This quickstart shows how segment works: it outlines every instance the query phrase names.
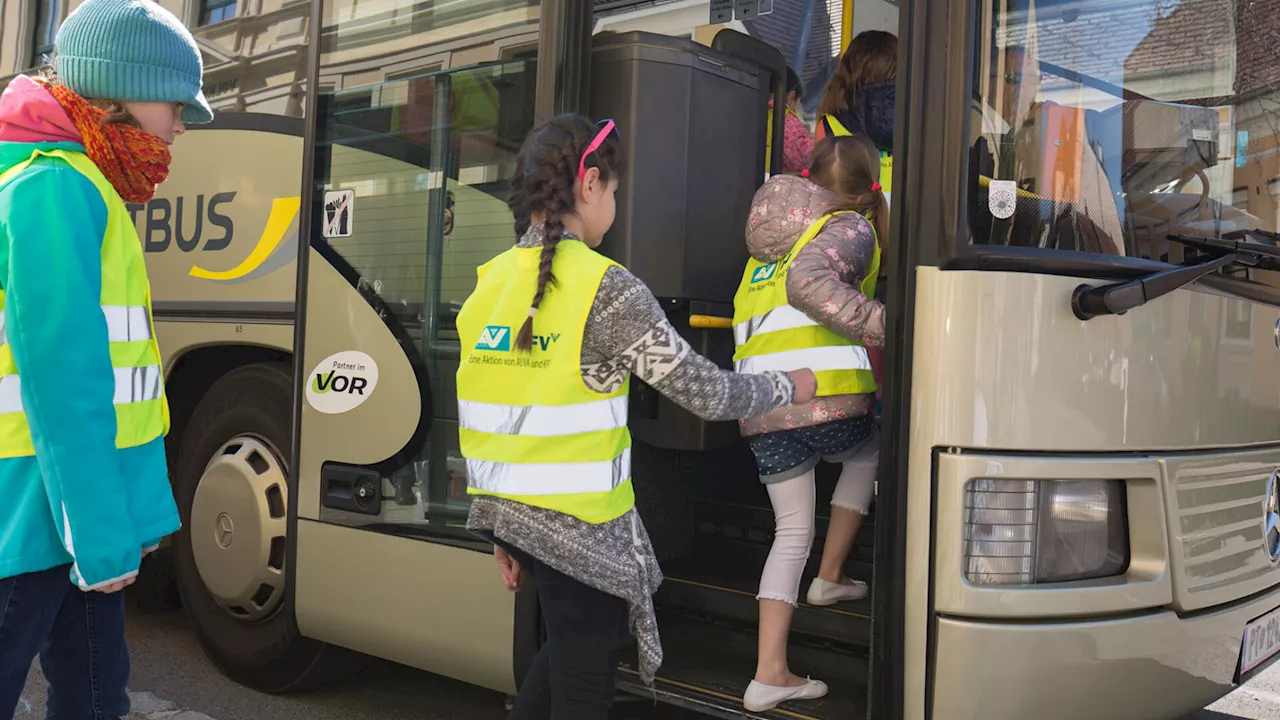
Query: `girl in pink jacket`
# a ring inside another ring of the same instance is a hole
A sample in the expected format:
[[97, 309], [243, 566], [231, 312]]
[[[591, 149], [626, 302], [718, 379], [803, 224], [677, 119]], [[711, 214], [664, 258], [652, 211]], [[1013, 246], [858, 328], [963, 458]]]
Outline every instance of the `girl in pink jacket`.
[[[826, 684], [792, 674], [787, 661], [787, 638], [804, 570], [815, 533], [815, 468], [821, 460], [843, 464], [831, 503], [830, 519], [820, 570], [808, 589], [807, 602], [823, 606], [867, 596], [866, 583], [848, 578], [842, 569], [871, 501], [878, 462], [878, 442], [873, 393], [826, 396], [775, 410], [741, 424], [770, 497], [776, 520], [775, 540], [763, 572], [759, 594], [760, 621], [757, 671], [744, 696], [744, 706], [756, 713], [790, 700], [819, 698], [826, 694]], [[801, 177], [779, 174], [757, 191], [748, 219], [746, 238], [750, 256], [765, 264], [785, 258], [810, 227], [832, 211], [856, 211], [833, 215], [789, 263], [785, 283], [788, 304], [828, 330], [870, 349], [884, 348], [884, 305], [859, 290], [868, 274], [875, 271], [878, 238], [884, 238], [888, 207], [878, 182], [880, 168], [879, 153], [869, 137], [860, 135], [827, 138], [817, 143], [809, 169]]]

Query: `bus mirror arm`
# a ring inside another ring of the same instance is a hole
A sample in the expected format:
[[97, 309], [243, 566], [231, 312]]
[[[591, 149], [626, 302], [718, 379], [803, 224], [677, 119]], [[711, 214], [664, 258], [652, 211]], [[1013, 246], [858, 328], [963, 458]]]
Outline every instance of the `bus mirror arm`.
[[1071, 302], [1072, 309], [1077, 318], [1084, 320], [1107, 314], [1120, 314], [1191, 283], [1230, 264], [1280, 271], [1280, 247], [1270, 244], [1240, 240], [1248, 234], [1277, 237], [1273, 234], [1255, 231], [1251, 233], [1232, 232], [1217, 238], [1170, 234], [1167, 239], [1211, 256], [1210, 260], [1197, 264], [1163, 270], [1139, 279], [1098, 287], [1082, 284], [1073, 291]]
[[1251, 264], [1239, 253], [1231, 252], [1200, 264], [1160, 271], [1139, 279], [1095, 287], [1087, 284], [1078, 285], [1072, 293], [1071, 302], [1072, 310], [1076, 317], [1083, 321], [1102, 315], [1119, 315], [1191, 283], [1208, 274], [1234, 263]]

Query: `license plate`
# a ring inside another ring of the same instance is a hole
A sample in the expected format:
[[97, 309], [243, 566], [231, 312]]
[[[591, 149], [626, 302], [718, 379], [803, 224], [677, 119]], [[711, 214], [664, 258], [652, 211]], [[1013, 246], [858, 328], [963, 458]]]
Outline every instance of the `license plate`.
[[1280, 607], [1247, 624], [1244, 631], [1240, 664], [1240, 674], [1243, 675], [1263, 663], [1280, 651]]

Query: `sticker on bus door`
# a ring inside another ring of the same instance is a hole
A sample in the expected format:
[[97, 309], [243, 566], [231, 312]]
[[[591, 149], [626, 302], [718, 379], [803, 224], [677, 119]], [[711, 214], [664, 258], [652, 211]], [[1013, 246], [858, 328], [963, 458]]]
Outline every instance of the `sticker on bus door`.
[[326, 191], [324, 198], [324, 229], [323, 236], [327, 238], [341, 238], [350, 237], [352, 233], [354, 190], [337, 190], [335, 191]]
[[1015, 181], [1009, 180], [1001, 180], [991, 179], [988, 190], [988, 209], [995, 218], [1004, 220], [1012, 217], [1015, 211], [1017, 198], [1017, 185]]
[[370, 355], [357, 351], [343, 351], [324, 358], [307, 377], [306, 395], [308, 403], [319, 412], [327, 414], [340, 414], [350, 411], [362, 404], [372, 393], [377, 385], [378, 375], [377, 364]]

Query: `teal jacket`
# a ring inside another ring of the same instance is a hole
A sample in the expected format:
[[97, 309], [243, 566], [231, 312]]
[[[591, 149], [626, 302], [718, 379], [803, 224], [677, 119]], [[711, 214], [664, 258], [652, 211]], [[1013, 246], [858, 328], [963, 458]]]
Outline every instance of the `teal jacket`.
[[[0, 459], [0, 579], [71, 564], [70, 580], [86, 591], [137, 575], [142, 551], [152, 548], [181, 525], [169, 482], [163, 438], [129, 450], [115, 448], [114, 380], [105, 318], [100, 305], [102, 243], [108, 213], [100, 193], [88, 179], [59, 159], [40, 158], [0, 189], [0, 284], [6, 296], [2, 325], [21, 377], [21, 395], [35, 447], [35, 457]], [[30, 157], [35, 149], [84, 150], [77, 144], [0, 142], [0, 173]]]

